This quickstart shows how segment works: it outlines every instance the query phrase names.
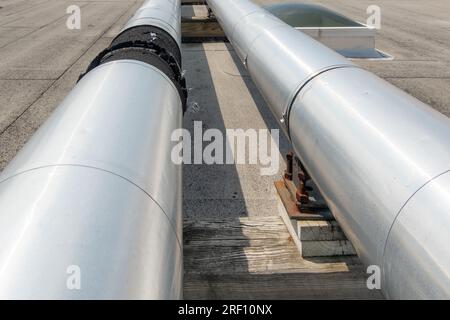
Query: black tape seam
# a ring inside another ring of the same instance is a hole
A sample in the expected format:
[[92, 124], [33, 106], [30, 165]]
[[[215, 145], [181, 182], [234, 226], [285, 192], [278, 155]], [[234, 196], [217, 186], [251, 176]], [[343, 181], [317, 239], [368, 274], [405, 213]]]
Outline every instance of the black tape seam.
[[[176, 58], [165, 50], [164, 48], [152, 42], [142, 41], [129, 41], [114, 45], [100, 52], [94, 60], [89, 65], [85, 73], [81, 74], [78, 80], [79, 81], [89, 72], [96, 67], [104, 63], [116, 60], [122, 60], [127, 59], [127, 53], [122, 57], [118, 58], [114, 58], [114, 54], [122, 54], [126, 51], [130, 52], [129, 59], [137, 60], [154, 66], [157, 68], [169, 77], [176, 87], [179, 93], [182, 104], [183, 114], [186, 110], [187, 93], [185, 77], [182, 74], [181, 67], [178, 63]], [[136, 54], [136, 50], [145, 51], [145, 60], [142, 54], [140, 58]], [[158, 60], [163, 62], [163, 64], [155, 63]], [[168, 67], [164, 68], [164, 63]]]
[[125, 30], [115, 37], [110, 46], [113, 46], [124, 42], [141, 41], [149, 42], [154, 43], [159, 46], [164, 48], [169, 53], [173, 55], [180, 66], [182, 65], [181, 52], [178, 44], [174, 38], [166, 31], [156, 26], [148, 25], [138, 25]]

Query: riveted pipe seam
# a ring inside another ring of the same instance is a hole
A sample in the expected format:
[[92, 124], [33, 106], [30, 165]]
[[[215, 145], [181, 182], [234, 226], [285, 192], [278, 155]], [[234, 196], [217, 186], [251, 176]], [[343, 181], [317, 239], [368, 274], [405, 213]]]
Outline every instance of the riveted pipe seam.
[[347, 64], [343, 64], [341, 65], [331, 66], [327, 67], [322, 70], [318, 71], [299, 85], [298, 89], [294, 90], [289, 104], [286, 108], [282, 115], [284, 120], [283, 123], [284, 123], [286, 127], [286, 131], [289, 139], [291, 139], [291, 136], [289, 126], [289, 121], [291, 110], [295, 101], [296, 100], [298, 95], [301, 94], [302, 89], [311, 81], [315, 79], [317, 77], [325, 73], [336, 69], [351, 68], [360, 68], [359, 66], [351, 64], [345, 65]]
[[120, 178], [124, 180], [135, 187], [139, 189], [159, 207], [173, 230], [179, 246], [182, 250], [182, 244], [178, 236], [176, 228], [163, 207], [156, 199], [141, 186], [128, 178], [120, 174], [100, 167], [96, 167], [87, 165], [75, 164], [68, 164], [62, 163], [60, 164], [54, 164], [31, 168], [26, 170], [15, 173], [5, 178], [0, 181], [0, 185], [3, 183], [22, 175], [26, 174], [33, 171], [50, 168], [76, 167], [88, 169], [93, 170], [97, 170], [114, 176]]
[[[287, 131], [284, 116], [302, 84], [320, 71], [340, 65], [350, 66], [354, 64], [335, 52], [322, 50], [324, 46], [289, 26], [265, 10], [248, 1], [233, 0], [229, 2], [209, 1], [207, 1], [235, 49], [238, 56], [244, 64], [255, 83], [277, 119], [282, 122], [282, 128]], [[279, 42], [289, 41], [289, 46], [284, 46]], [[307, 66], [302, 62], [312, 60], [311, 64]], [[281, 47], [283, 52], [278, 51]]]
[[[382, 272], [382, 278], [383, 283], [387, 283], [388, 279], [388, 274], [389, 274], [386, 270], [387, 259], [386, 258], [386, 252], [388, 247], [392, 240], [392, 236], [393, 230], [396, 225], [399, 221], [402, 214], [405, 215], [407, 214], [406, 209], [409, 203], [413, 201], [417, 194], [423, 190], [429, 185], [438, 179], [450, 173], [450, 169], [437, 175], [426, 182], [415, 191], [405, 202], [399, 210], [392, 222], [387, 235], [383, 251], [381, 268]], [[428, 292], [428, 296], [431, 295], [436, 295], [437, 299], [440, 295], [444, 295], [446, 293], [435, 294], [437, 293]], [[390, 292], [386, 292], [387, 298], [391, 298], [390, 296]], [[402, 281], [406, 283], [406, 278]], [[403, 294], [404, 295], [408, 294], [405, 291]], [[401, 281], [403, 280], [395, 280], [397, 281]]]

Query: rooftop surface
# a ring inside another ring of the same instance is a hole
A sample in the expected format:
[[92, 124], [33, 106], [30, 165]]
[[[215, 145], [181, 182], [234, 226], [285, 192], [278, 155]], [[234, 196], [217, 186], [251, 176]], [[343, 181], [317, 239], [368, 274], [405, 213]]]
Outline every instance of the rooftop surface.
[[370, 15], [365, 12], [370, 5], [377, 4], [381, 10], [381, 29], [377, 31], [376, 47], [394, 57], [393, 61], [366, 61], [356, 60], [355, 62], [419, 99], [446, 115], [450, 117], [450, 18], [450, 1], [432, 0], [425, 1], [417, 0], [380, 0], [375, 2], [368, 0], [321, 0], [313, 1], [283, 0], [254, 0], [260, 4], [267, 4], [287, 2], [306, 2], [319, 4], [336, 11], [354, 20], [365, 23]]
[[[75, 85], [78, 78], [93, 58], [107, 46], [143, 1], [139, 0], [91, 1], [56, 0], [0, 0], [0, 170], [2, 170]], [[382, 15], [381, 28], [378, 32], [376, 47], [394, 57], [393, 61], [374, 61], [356, 60], [357, 63], [428, 104], [450, 117], [450, 19], [450, 1], [434, 0], [378, 0]], [[202, 121], [203, 128], [216, 128], [222, 131], [228, 128], [279, 129], [278, 125], [255, 86], [229, 44], [221, 43], [183, 45], [183, 62], [190, 92], [189, 109], [184, 119], [184, 127], [193, 130], [194, 121]], [[281, 133], [279, 146], [280, 166], [277, 175], [261, 177], [259, 165], [187, 165], [183, 167], [184, 214], [187, 219], [208, 218], [214, 219], [263, 216], [268, 219], [278, 214], [280, 208], [273, 182], [278, 179], [284, 169], [283, 155], [291, 148], [288, 141]], [[374, 2], [370, 0], [321, 0], [312, 2], [325, 6], [358, 21], [365, 22], [368, 16], [365, 9]], [[80, 31], [66, 29], [66, 8], [74, 3], [81, 7], [82, 23]], [[257, 0], [261, 4], [289, 1], [273, 0]]]
[[[45, 0], [0, 0], [0, 170], [4, 168], [33, 133], [45, 120], [74, 86], [78, 77], [97, 54], [106, 47], [142, 2], [130, 0], [99, 1]], [[450, 116], [450, 48], [449, 44], [450, 24], [448, 17], [450, 10], [450, 1], [432, 0], [425, 2], [418, 0], [403, 1], [381, 0], [376, 3], [381, 7], [381, 28], [378, 32], [376, 46], [394, 57], [393, 61], [375, 61], [355, 60], [359, 64], [445, 114]], [[184, 67], [190, 90], [190, 108], [184, 120], [184, 126], [192, 130], [194, 121], [202, 121], [204, 127], [221, 129], [230, 128], [279, 128], [270, 111], [229, 44], [219, 43], [200, 44], [186, 44], [183, 48]], [[277, 210], [273, 183], [280, 175], [261, 176], [257, 165], [231, 165], [223, 166], [189, 165], [184, 167], [184, 211], [186, 216], [259, 215], [270, 215]], [[358, 21], [365, 22], [368, 16], [366, 9], [373, 2], [368, 0], [322, 0], [310, 2], [323, 5]], [[73, 4], [80, 5], [82, 22], [80, 31], [66, 29], [67, 7]], [[289, 151], [289, 142], [281, 133], [280, 156]], [[261, 5], [289, 1], [275, 0], [257, 0]], [[196, 10], [184, 8], [184, 14], [189, 14]], [[284, 163], [281, 157], [279, 174], [283, 171]]]

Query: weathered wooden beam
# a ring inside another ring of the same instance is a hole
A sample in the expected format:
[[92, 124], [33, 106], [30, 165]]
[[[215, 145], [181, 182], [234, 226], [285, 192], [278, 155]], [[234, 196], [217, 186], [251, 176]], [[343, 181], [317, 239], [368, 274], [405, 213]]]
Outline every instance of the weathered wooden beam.
[[188, 43], [206, 42], [217, 41], [228, 41], [226, 36], [221, 27], [215, 18], [205, 17], [199, 17], [195, 16], [190, 18], [183, 17], [181, 29], [182, 29], [182, 41]]
[[182, 0], [181, 3], [181, 5], [207, 5], [206, 0]]
[[315, 220], [302, 220], [296, 221], [297, 229], [298, 236], [301, 241], [326, 241], [343, 240], [347, 240], [346, 236], [341, 229], [339, 224], [337, 221]]
[[357, 255], [350, 241], [348, 240], [333, 240], [331, 241], [302, 241], [302, 254], [303, 258], [318, 257], [324, 257], [347, 256], [352, 256]]
[[[368, 290], [366, 284], [367, 275], [358, 258], [353, 256], [320, 257], [304, 259], [300, 256], [291, 236], [280, 216], [249, 217], [214, 219], [184, 219], [184, 299], [225, 299], [231, 297], [238, 299], [351, 299], [381, 299], [379, 290]], [[319, 227], [323, 233], [329, 232], [336, 224], [330, 225], [325, 222], [310, 221], [309, 223], [303, 222], [307, 232], [314, 233], [320, 230], [309, 230]], [[341, 234], [336, 233], [331, 239], [342, 238]], [[330, 239], [329, 233], [325, 238]], [[318, 237], [323, 239], [324, 235]]]

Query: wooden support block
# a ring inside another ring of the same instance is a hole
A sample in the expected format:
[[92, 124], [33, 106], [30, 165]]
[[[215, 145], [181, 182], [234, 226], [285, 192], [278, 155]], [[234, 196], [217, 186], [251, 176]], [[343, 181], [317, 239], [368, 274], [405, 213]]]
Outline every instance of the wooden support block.
[[347, 239], [345, 235], [336, 221], [314, 220], [302, 220], [297, 222], [297, 230], [300, 241], [324, 241], [343, 240]]
[[355, 255], [356, 253], [350, 241], [346, 237], [339, 225], [337, 221], [319, 220], [302, 220], [297, 222], [297, 233], [301, 243], [301, 252], [303, 257], [319, 257], [340, 256]]
[[357, 255], [352, 245], [349, 240], [334, 240], [332, 241], [302, 241], [302, 254], [303, 258], [318, 257], [323, 257], [346, 256], [350, 256]]
[[190, 18], [182, 18], [182, 23], [181, 27], [182, 31], [182, 41], [188, 43], [215, 41], [227, 41], [227, 38], [221, 27], [215, 18], [203, 17], [192, 17]]
[[181, 5], [207, 5], [206, 0], [182, 0], [181, 3]]

